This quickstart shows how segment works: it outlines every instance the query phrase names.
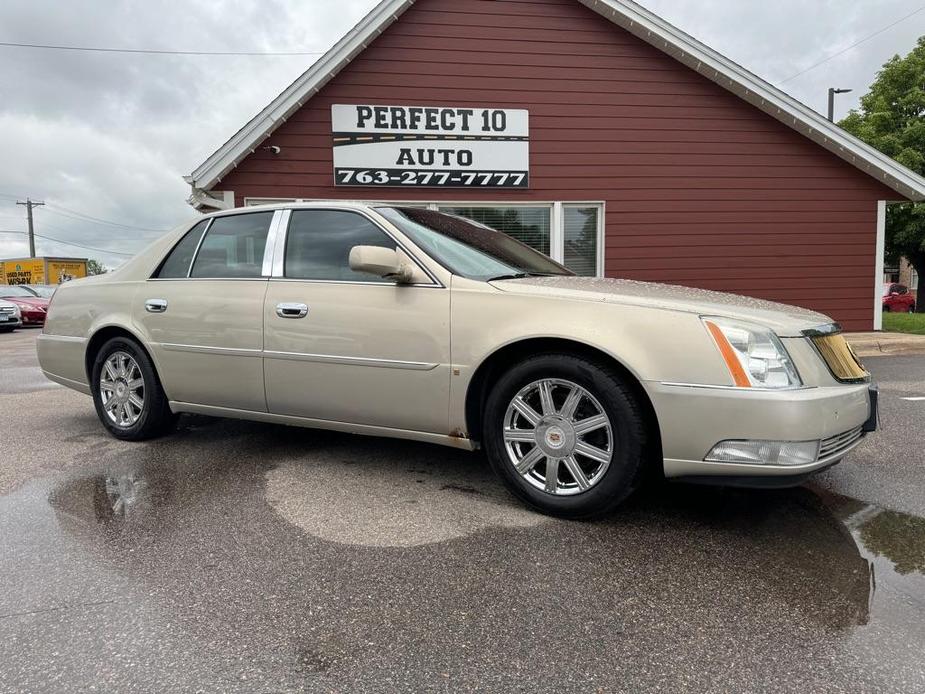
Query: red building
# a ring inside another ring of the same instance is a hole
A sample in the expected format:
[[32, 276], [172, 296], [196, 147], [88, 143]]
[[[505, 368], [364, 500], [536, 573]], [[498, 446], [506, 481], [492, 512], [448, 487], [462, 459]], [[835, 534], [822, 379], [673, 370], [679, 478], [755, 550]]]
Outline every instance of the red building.
[[193, 206], [205, 210], [291, 199], [360, 199], [416, 202], [454, 210], [502, 228], [582, 273], [698, 286], [806, 306], [830, 314], [850, 330], [879, 329], [885, 208], [887, 201], [925, 200], [925, 180], [847, 134], [805, 106], [629, 0], [385, 0], [311, 68], [189, 176]]

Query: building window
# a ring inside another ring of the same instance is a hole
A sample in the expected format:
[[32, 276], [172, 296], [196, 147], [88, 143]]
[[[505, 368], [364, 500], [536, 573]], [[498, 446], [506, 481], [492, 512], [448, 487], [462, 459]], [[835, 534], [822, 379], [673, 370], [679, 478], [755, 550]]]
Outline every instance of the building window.
[[527, 207], [523, 206], [509, 207], [498, 206], [486, 207], [479, 206], [453, 207], [439, 206], [439, 211], [464, 217], [501, 231], [546, 255], [550, 255], [551, 207]]
[[463, 216], [505, 232], [566, 266], [578, 275], [587, 276], [603, 276], [603, 203], [553, 203], [540, 206], [488, 205], [480, 204], [432, 205], [433, 209]]
[[563, 205], [563, 264], [578, 275], [587, 276], [596, 276], [600, 274], [599, 245], [601, 230], [600, 207], [594, 206]]

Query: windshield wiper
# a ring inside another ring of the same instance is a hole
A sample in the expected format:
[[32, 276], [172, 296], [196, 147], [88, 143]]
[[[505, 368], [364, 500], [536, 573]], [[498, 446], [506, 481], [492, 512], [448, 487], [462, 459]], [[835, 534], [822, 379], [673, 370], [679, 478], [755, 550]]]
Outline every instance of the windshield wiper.
[[521, 279], [526, 278], [532, 276], [528, 273], [514, 273], [510, 274], [506, 274], [492, 277], [485, 281], [495, 281], [515, 279]]
[[490, 278], [485, 281], [491, 281], [515, 279], [520, 279], [532, 277], [543, 277], [566, 276], [562, 274], [534, 272], [522, 272], [520, 273], [516, 273], [501, 275]]

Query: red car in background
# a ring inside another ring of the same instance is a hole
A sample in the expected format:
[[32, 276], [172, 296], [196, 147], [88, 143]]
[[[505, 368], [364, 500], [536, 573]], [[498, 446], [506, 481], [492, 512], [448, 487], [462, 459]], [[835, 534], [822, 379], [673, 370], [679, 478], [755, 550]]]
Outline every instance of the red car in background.
[[911, 294], [906, 286], [896, 283], [884, 284], [883, 297], [883, 312], [890, 312], [914, 313], [916, 304], [915, 297]]
[[20, 308], [22, 316], [22, 326], [34, 325], [39, 326], [44, 324], [49, 300], [39, 296], [27, 288], [15, 285], [0, 285], [0, 298], [15, 304]]

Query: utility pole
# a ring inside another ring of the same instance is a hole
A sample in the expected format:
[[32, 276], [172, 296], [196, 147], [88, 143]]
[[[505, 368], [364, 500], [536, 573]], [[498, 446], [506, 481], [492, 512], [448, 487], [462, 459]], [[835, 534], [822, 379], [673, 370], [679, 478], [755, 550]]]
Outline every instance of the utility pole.
[[828, 88], [828, 120], [834, 123], [834, 109], [835, 95], [838, 94], [849, 93], [853, 91], [852, 89], [832, 88]]
[[28, 233], [30, 253], [30, 257], [36, 257], [34, 230], [33, 219], [33, 207], [42, 206], [46, 203], [42, 201], [33, 201], [27, 197], [27, 201], [17, 201], [16, 204], [25, 206], [27, 210]]

